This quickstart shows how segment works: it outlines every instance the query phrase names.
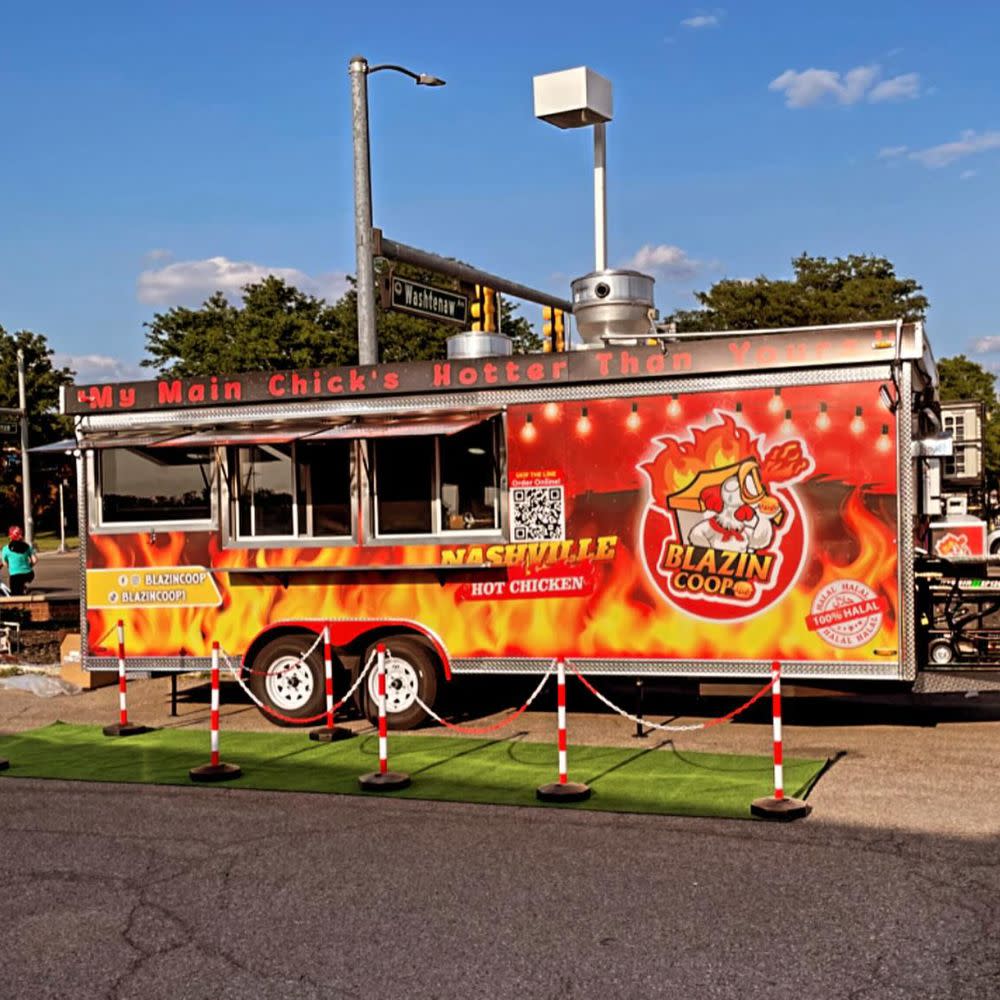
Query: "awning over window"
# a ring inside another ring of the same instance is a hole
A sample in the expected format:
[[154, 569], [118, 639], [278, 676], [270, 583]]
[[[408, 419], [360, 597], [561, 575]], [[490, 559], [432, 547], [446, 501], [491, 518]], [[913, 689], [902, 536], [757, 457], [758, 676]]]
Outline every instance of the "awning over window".
[[215, 429], [192, 432], [162, 440], [156, 443], [155, 447], [184, 447], [262, 444], [285, 444], [306, 435], [308, 431], [299, 430], [264, 428], [257, 429], [247, 428], [231, 428], [229, 429]]
[[305, 437], [307, 441], [336, 439], [379, 438], [436, 435], [451, 435], [474, 426], [496, 415], [495, 411], [487, 413], [445, 415], [426, 418], [417, 418], [377, 421], [356, 421], [316, 432]]

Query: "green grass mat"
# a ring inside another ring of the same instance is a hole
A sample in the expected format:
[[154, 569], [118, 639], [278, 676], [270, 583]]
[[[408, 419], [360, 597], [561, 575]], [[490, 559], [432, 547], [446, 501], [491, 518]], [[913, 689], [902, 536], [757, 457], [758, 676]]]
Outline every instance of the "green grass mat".
[[[751, 800], [773, 793], [771, 758], [647, 748], [569, 747], [570, 779], [590, 784], [593, 794], [587, 802], [555, 806], [621, 812], [748, 818]], [[58, 723], [0, 739], [0, 754], [12, 764], [0, 777], [16, 777], [189, 785], [188, 768], [208, 762], [208, 732], [168, 729], [126, 738], [106, 738], [98, 727]], [[411, 774], [413, 784], [393, 797], [537, 807], [535, 787], [557, 779], [557, 757], [554, 745], [522, 741], [396, 734], [390, 735], [389, 768]], [[303, 732], [278, 731], [263, 733], [221, 733], [221, 759], [241, 765], [244, 776], [215, 788], [361, 794], [357, 777], [378, 768], [377, 739], [373, 734], [333, 744], [312, 743]], [[788, 759], [784, 763], [786, 795], [804, 798], [828, 761]]]

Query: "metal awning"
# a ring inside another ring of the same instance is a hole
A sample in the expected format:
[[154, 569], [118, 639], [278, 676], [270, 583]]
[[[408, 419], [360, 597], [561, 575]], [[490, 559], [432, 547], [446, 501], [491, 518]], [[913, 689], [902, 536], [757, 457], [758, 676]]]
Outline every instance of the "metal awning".
[[71, 438], [32, 447], [27, 450], [31, 453], [71, 453], [79, 447], [75, 438]]
[[255, 444], [284, 444], [299, 438], [310, 432], [301, 430], [297, 431], [268, 429], [233, 428], [225, 429], [201, 430], [167, 438], [157, 442], [154, 447], [180, 447]]
[[497, 411], [456, 414], [452, 416], [384, 421], [356, 421], [325, 429], [306, 436], [305, 441], [339, 439], [377, 438], [434, 435], [451, 435], [474, 426], [494, 416]]

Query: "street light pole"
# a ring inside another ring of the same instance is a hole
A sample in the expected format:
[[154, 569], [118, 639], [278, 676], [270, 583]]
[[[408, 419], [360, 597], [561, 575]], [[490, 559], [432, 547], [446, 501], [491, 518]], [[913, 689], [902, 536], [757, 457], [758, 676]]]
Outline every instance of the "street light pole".
[[20, 431], [23, 497], [23, 528], [26, 542], [31, 545], [34, 539], [34, 526], [32, 512], [32, 501], [29, 460], [28, 417], [26, 398], [25, 358], [23, 349], [19, 348], [17, 352], [17, 362], [20, 420]]
[[401, 66], [389, 64], [370, 67], [365, 57], [356, 54], [349, 62], [352, 96], [352, 131], [354, 158], [354, 190], [356, 265], [356, 283], [359, 365], [377, 364], [378, 360], [375, 303], [375, 284], [372, 236], [372, 209], [367, 80], [369, 74], [384, 70], [391, 70], [410, 77], [417, 85], [442, 86], [445, 81], [427, 74], [418, 74]]
[[367, 88], [368, 62], [363, 56], [353, 56], [349, 63], [352, 97], [352, 127], [354, 158], [354, 193], [356, 260], [356, 288], [359, 365], [377, 364], [378, 358], [374, 297], [374, 262], [372, 252], [372, 212]]

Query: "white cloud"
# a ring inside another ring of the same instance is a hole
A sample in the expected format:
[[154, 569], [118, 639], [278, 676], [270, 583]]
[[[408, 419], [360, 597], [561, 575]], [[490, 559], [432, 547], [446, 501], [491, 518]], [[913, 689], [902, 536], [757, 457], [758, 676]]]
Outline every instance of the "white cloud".
[[131, 380], [148, 377], [137, 364], [102, 354], [75, 354], [57, 351], [53, 353], [53, 364], [57, 367], [67, 367], [74, 371], [78, 382], [89, 382]]
[[770, 82], [768, 89], [784, 94], [786, 106], [790, 108], [806, 108], [829, 99], [843, 105], [852, 105], [864, 100], [874, 103], [912, 98], [919, 95], [919, 74], [907, 73], [879, 82], [880, 68], [877, 64], [857, 66], [844, 73], [826, 69], [812, 68], [801, 71], [789, 69]]
[[895, 146], [882, 147], [877, 154], [877, 158], [882, 159], [886, 159], [897, 158], [903, 155], [908, 151], [909, 147], [905, 145], [899, 145]]
[[693, 29], [698, 29], [715, 27], [719, 25], [720, 19], [719, 15], [712, 14], [710, 15], [697, 15], [686, 18], [680, 22], [682, 26]]
[[625, 269], [632, 269], [644, 272], [654, 272], [669, 280], [691, 278], [703, 268], [703, 262], [693, 259], [682, 249], [676, 246], [664, 244], [655, 245], [645, 244], [631, 258], [622, 265]]
[[1000, 352], [1000, 336], [988, 336], [975, 339], [971, 345], [972, 352], [978, 354], [983, 354], [996, 353]]
[[906, 73], [880, 82], [874, 86], [868, 95], [868, 102], [875, 103], [915, 99], [920, 95], [920, 79], [918, 73]]
[[148, 264], [160, 262], [172, 259], [173, 255], [170, 250], [161, 248], [155, 248], [146, 252], [143, 256], [143, 262]]
[[973, 178], [980, 172], [975, 169], [967, 169], [962, 171], [959, 176], [961, 180], [967, 180]]
[[909, 153], [910, 158], [919, 162], [931, 169], [941, 168], [967, 156], [1000, 148], [1000, 129], [981, 132], [965, 129], [957, 140]]
[[345, 273], [341, 272], [312, 276], [296, 268], [271, 267], [248, 261], [233, 261], [221, 255], [201, 260], [179, 261], [142, 271], [137, 280], [137, 296], [140, 302], [158, 305], [191, 305], [199, 303], [217, 291], [223, 291], [231, 301], [238, 301], [243, 287], [271, 275], [279, 277], [304, 292], [322, 297], [331, 302], [336, 301], [349, 287]]

